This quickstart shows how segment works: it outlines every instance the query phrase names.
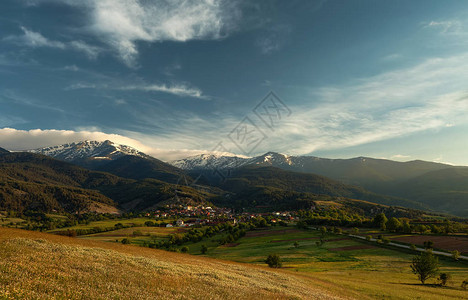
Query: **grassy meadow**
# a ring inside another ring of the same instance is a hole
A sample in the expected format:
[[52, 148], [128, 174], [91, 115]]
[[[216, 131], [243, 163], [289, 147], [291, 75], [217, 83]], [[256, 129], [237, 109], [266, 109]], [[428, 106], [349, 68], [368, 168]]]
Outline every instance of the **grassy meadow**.
[[259, 266], [238, 263], [185, 254], [175, 253], [140, 247], [79, 239], [21, 230], [0, 228], [0, 299], [230, 299], [347, 299], [358, 298], [359, 294], [346, 291], [337, 284], [286, 270], [275, 270]]

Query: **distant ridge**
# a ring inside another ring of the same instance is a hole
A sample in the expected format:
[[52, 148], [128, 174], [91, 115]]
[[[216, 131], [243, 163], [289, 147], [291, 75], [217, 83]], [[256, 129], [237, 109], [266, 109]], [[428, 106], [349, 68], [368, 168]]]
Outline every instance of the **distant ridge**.
[[7, 153], [11, 153], [9, 151], [5, 149], [0, 147], [0, 154]]

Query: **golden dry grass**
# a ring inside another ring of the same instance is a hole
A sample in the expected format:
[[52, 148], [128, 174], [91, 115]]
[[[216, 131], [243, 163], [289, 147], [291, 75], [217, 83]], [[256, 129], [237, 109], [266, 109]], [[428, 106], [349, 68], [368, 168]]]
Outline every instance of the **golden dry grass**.
[[20, 230], [0, 228], [0, 299], [163, 299], [325, 299], [366, 298], [356, 294], [352, 294], [331, 283], [285, 270], [272, 270], [267, 268], [183, 254], [173, 253], [145, 248], [77, 239]]

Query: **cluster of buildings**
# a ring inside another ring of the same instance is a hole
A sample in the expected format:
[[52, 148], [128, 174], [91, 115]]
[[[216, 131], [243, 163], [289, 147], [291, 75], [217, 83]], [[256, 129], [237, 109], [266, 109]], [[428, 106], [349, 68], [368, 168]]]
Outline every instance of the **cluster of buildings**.
[[248, 213], [250, 212], [234, 213], [230, 208], [222, 208], [206, 206], [176, 205], [169, 205], [163, 210], [158, 210], [146, 214], [146, 216], [158, 219], [166, 219], [177, 220], [167, 224], [166, 227], [188, 227], [196, 225], [215, 225], [228, 222], [236, 225], [239, 222], [248, 222], [252, 219], [260, 217], [266, 218], [269, 222], [274, 223], [282, 221], [292, 221], [297, 219], [295, 212], [290, 211], [267, 213]]

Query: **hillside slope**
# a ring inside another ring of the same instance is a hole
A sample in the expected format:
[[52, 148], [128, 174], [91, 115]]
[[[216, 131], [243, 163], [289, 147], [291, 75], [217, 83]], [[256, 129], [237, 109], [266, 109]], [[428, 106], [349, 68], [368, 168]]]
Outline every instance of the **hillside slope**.
[[181, 191], [185, 198], [201, 202], [210, 197], [209, 193], [196, 190], [190, 187], [179, 187], [173, 184], [153, 179], [137, 180], [122, 178], [108, 173], [92, 171], [42, 155], [23, 152], [0, 154], [0, 209], [21, 212], [28, 210], [37, 210], [47, 212], [54, 211], [81, 212], [89, 210], [93, 207], [105, 205], [112, 207], [118, 205], [122, 208], [141, 211], [155, 206], [160, 202], [174, 199], [177, 191]]
[[427, 203], [431, 207], [439, 211], [451, 213], [464, 217], [468, 217], [468, 168], [464, 167], [458, 168], [451, 168], [429, 172], [425, 174], [407, 181], [399, 182], [389, 186], [385, 192], [389, 194], [410, 198], [416, 201]]
[[146, 248], [88, 241], [19, 230], [0, 228], [0, 298], [13, 298], [30, 299], [34, 298], [99, 299], [261, 299], [348, 299], [352, 297], [339, 297], [344, 294], [358, 296], [337, 286], [306, 276], [283, 270], [273, 270], [262, 267], [218, 260], [184, 254], [173, 253]]
[[400, 198], [376, 194], [368, 191], [363, 188], [344, 184], [322, 176], [288, 171], [273, 167], [248, 166], [233, 171], [230, 177], [219, 186], [225, 190], [230, 191], [240, 195], [243, 204], [246, 205], [246, 199], [253, 201], [273, 199], [279, 197], [278, 194], [281, 194], [283, 199], [290, 199], [294, 202], [315, 200], [309, 195], [326, 195], [334, 197], [343, 197], [370, 201], [374, 203], [420, 209], [425, 209], [421, 204]]

